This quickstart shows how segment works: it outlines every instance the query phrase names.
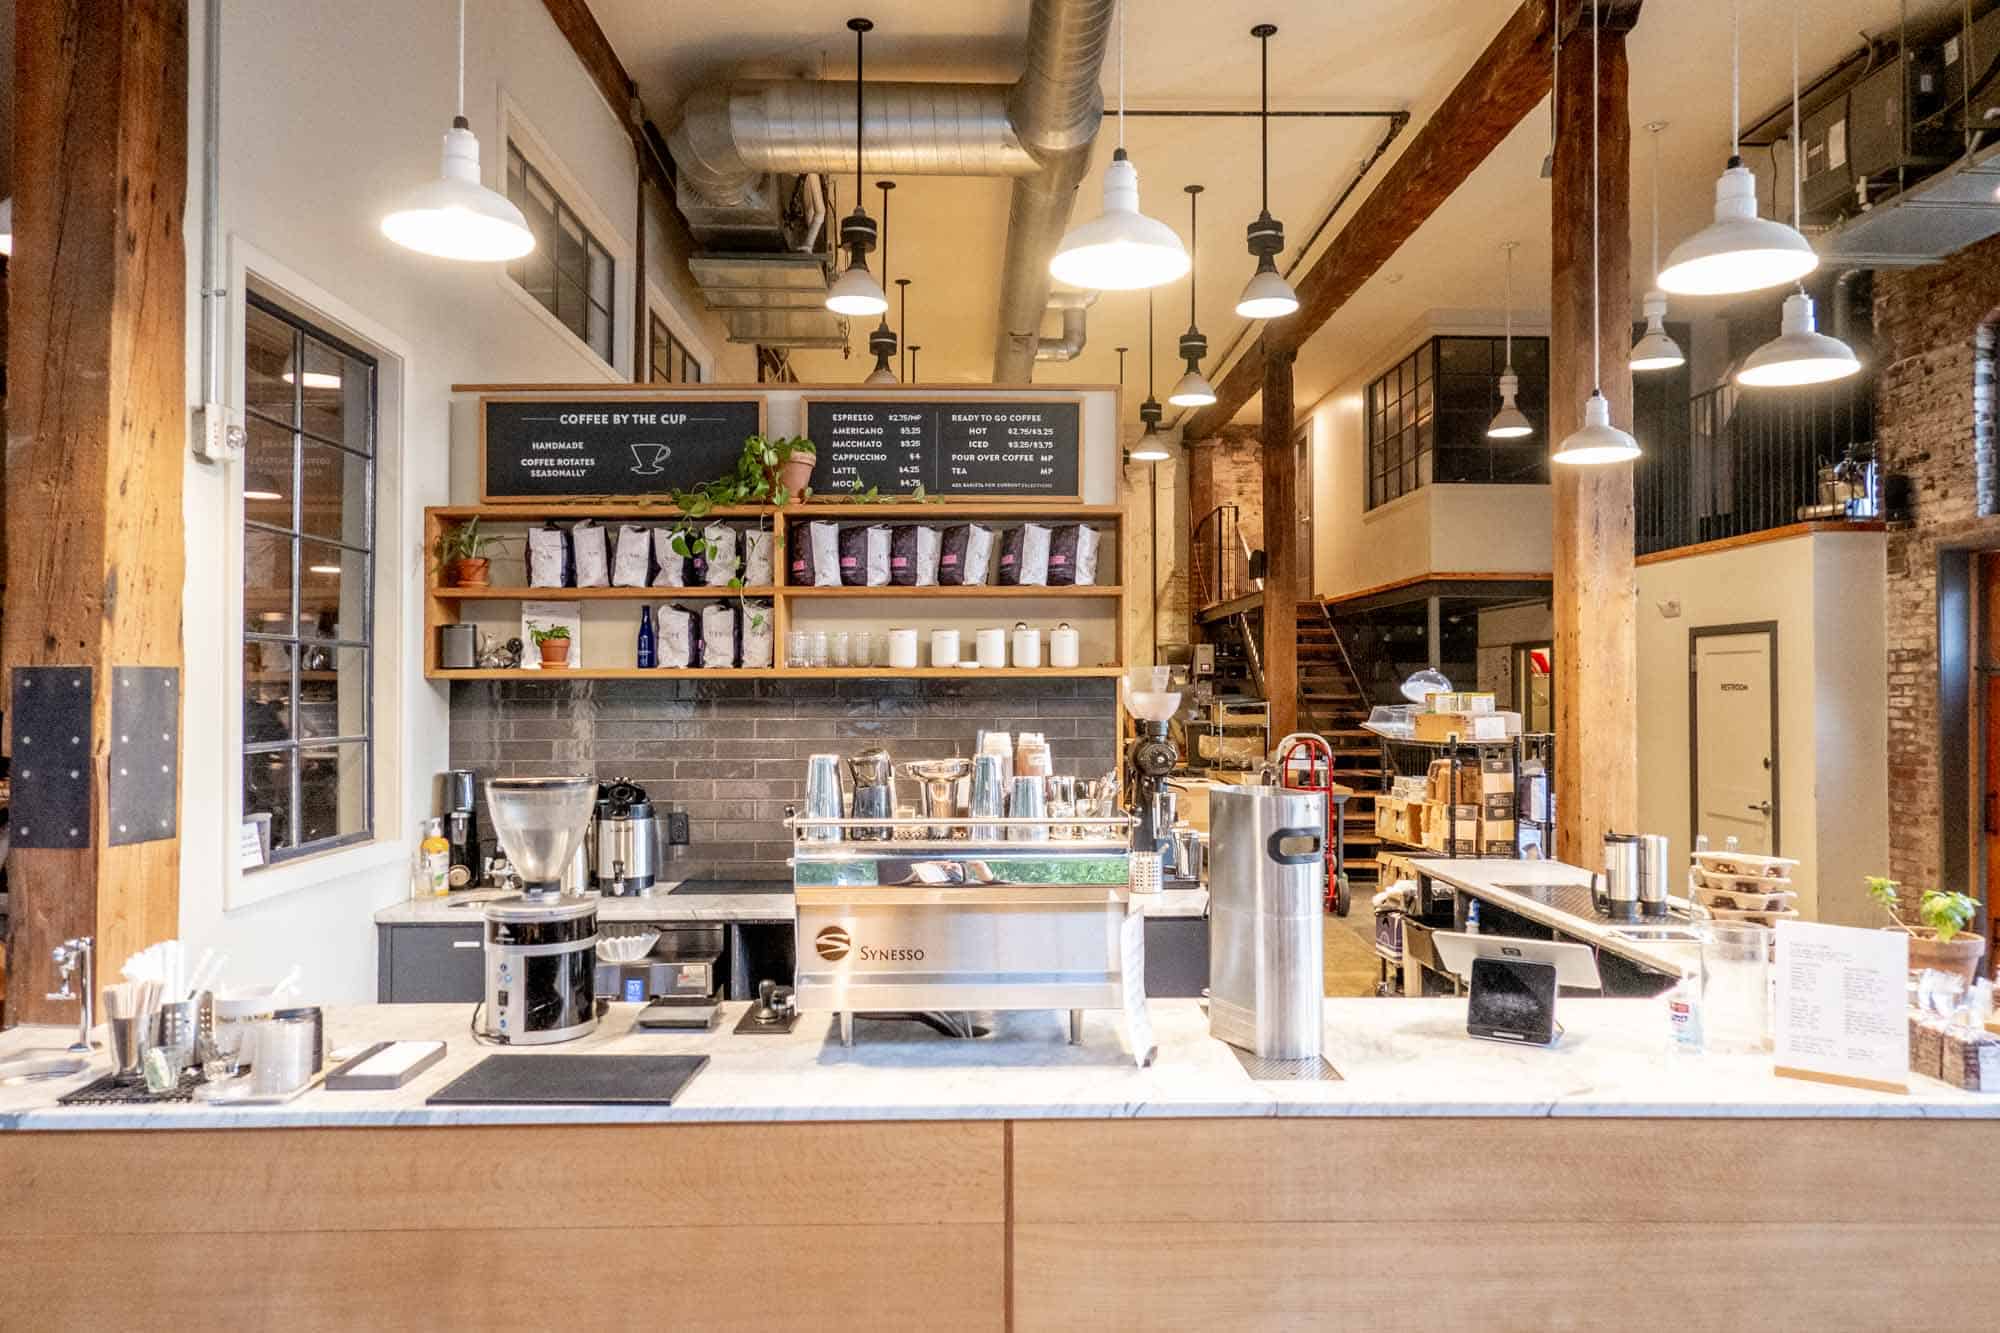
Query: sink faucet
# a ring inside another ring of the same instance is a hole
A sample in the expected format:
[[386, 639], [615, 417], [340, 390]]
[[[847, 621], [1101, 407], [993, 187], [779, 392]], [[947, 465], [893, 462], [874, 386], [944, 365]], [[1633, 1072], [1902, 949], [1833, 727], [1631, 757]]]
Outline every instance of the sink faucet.
[[[67, 1049], [71, 1053], [88, 1055], [93, 1049], [89, 1034], [93, 1026], [94, 949], [92, 936], [68, 939], [52, 949], [52, 960], [60, 970], [61, 990], [45, 993], [48, 1000], [77, 1000], [80, 1007], [78, 1037]], [[81, 993], [72, 990], [71, 981], [80, 969], [81, 975]]]

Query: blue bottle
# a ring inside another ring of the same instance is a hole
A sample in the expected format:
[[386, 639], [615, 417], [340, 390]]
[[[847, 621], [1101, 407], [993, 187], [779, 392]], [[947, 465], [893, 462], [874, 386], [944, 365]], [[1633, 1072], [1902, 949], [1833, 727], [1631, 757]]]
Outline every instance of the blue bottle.
[[637, 641], [637, 667], [641, 669], [652, 669], [657, 667], [657, 647], [655, 630], [650, 605], [643, 605]]

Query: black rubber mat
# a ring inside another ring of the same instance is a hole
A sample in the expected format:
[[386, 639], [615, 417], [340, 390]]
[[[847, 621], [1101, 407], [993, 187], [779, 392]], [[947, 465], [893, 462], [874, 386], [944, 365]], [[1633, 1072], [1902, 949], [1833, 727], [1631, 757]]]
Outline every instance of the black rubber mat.
[[431, 1105], [522, 1105], [555, 1104], [669, 1105], [708, 1062], [708, 1056], [641, 1056], [534, 1054], [496, 1054], [488, 1057], [426, 1100]]

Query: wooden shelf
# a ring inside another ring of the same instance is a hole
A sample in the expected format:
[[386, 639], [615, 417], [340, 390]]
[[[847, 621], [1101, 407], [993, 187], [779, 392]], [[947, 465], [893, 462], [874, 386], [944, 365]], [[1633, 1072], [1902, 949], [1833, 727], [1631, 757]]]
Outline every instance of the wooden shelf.
[[[907, 519], [931, 517], [943, 519], [985, 516], [1005, 518], [1059, 518], [1065, 520], [1119, 521], [1125, 513], [1121, 505], [1098, 505], [1066, 500], [996, 500], [954, 499], [931, 502], [895, 501], [874, 503], [815, 501], [782, 506], [718, 506], [702, 517], [720, 519], [782, 518]], [[682, 511], [670, 503], [630, 500], [532, 501], [430, 507], [428, 514], [444, 520], [473, 519], [528, 523], [549, 519], [602, 518], [644, 518], [669, 521], [682, 517]]]
[[489, 586], [485, 587], [435, 587], [430, 590], [432, 596], [445, 600], [566, 601], [608, 600], [634, 600], [657, 601], [681, 598], [769, 598], [781, 590], [768, 586], [736, 588], [703, 586], [695, 587], [587, 587], [533, 588]]
[[1115, 598], [1122, 594], [1122, 586], [1020, 587], [980, 585], [976, 586], [874, 587], [824, 586], [785, 587], [779, 590], [787, 598], [866, 598], [897, 599], [910, 597], [923, 598]]
[[514, 669], [437, 669], [428, 674], [432, 680], [532, 680], [571, 679], [602, 680], [703, 679], [819, 679], [978, 678], [1108, 678], [1121, 676], [1124, 668], [1113, 666], [1066, 668], [1010, 668], [973, 671], [963, 668], [936, 668], [896, 669], [878, 665], [866, 667], [718, 669], [559, 668], [538, 670]]

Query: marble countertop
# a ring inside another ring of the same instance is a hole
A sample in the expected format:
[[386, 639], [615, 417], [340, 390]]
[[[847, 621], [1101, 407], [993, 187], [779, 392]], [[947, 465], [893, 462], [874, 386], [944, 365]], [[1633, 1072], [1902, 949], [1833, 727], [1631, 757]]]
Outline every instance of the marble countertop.
[[[1911, 1095], [1900, 1096], [1774, 1077], [1770, 1055], [1678, 1055], [1669, 1049], [1663, 1006], [1654, 1000], [1564, 998], [1560, 1006], [1567, 1034], [1550, 1050], [1470, 1040], [1463, 999], [1335, 999], [1326, 1001], [1324, 1050], [1344, 1081], [1292, 1083], [1253, 1081], [1229, 1048], [1210, 1038], [1201, 1001], [1164, 999], [1150, 1004], [1159, 1057], [1149, 1069], [1134, 1066], [1118, 1012], [1090, 1011], [1080, 1047], [1066, 1045], [1066, 1015], [1054, 1011], [980, 1016], [995, 1035], [973, 1042], [949, 1041], [912, 1022], [860, 1019], [854, 1048], [840, 1046], [832, 1014], [809, 1013], [789, 1036], [734, 1036], [729, 1030], [745, 1006], [728, 1004], [720, 1028], [703, 1034], [634, 1032], [635, 1005], [615, 1005], [592, 1037], [534, 1051], [550, 1053], [707, 1054], [711, 1061], [670, 1107], [426, 1107], [425, 1099], [491, 1051], [469, 1039], [467, 1005], [365, 1006], [330, 1009], [327, 1028], [335, 1048], [395, 1038], [445, 1040], [447, 1057], [397, 1092], [347, 1093], [316, 1089], [283, 1106], [225, 1108], [201, 1104], [124, 1108], [58, 1108], [57, 1095], [86, 1081], [0, 1086], [0, 1129], [42, 1130], [935, 1119], [1326, 1116], [2000, 1118], [2000, 1096], [1972, 1094], [1914, 1075]], [[0, 1036], [0, 1057], [68, 1040], [65, 1030], [23, 1027]]]
[[[599, 919], [603, 922], [686, 921], [792, 923], [797, 917], [791, 883], [781, 881], [683, 881], [661, 886], [649, 897], [599, 898]], [[474, 890], [454, 894], [446, 899], [410, 899], [379, 910], [373, 918], [380, 925], [470, 925], [481, 921], [480, 903], [503, 894], [501, 890]], [[1204, 888], [1168, 889], [1140, 897], [1145, 916], [1198, 918], [1206, 913], [1208, 894]]]
[[[1674, 976], [1699, 963], [1698, 944], [1639, 940], [1622, 935], [1609, 923], [1571, 913], [1506, 887], [1510, 885], [1549, 886], [1588, 886], [1592, 880], [1590, 871], [1558, 861], [1473, 858], [1416, 858], [1411, 863], [1418, 871], [1552, 929], [1572, 939], [1606, 950], [1647, 968]], [[1685, 910], [1686, 902], [1670, 896], [1669, 903]]]

